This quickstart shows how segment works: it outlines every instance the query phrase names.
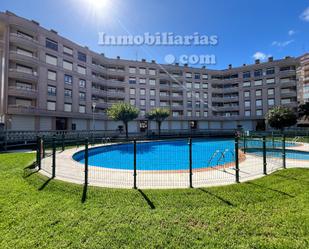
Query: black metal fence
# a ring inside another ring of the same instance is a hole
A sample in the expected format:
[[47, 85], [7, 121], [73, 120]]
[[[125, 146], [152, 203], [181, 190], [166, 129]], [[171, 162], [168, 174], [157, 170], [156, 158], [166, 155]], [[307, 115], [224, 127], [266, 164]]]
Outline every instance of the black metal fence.
[[[36, 141], [37, 157], [37, 166], [43, 173], [52, 178], [57, 178], [86, 185], [122, 188], [172, 188], [197, 187], [219, 185], [250, 180], [275, 171], [281, 168], [294, 167], [309, 167], [309, 136], [296, 136], [276, 134], [239, 134], [232, 138], [216, 138], [206, 137], [202, 138], [188, 137], [184, 139], [166, 139], [153, 142], [140, 139], [135, 139], [119, 141], [98, 136], [89, 138], [76, 138], [67, 136], [37, 137]], [[97, 146], [91, 145], [93, 141], [101, 144]]]

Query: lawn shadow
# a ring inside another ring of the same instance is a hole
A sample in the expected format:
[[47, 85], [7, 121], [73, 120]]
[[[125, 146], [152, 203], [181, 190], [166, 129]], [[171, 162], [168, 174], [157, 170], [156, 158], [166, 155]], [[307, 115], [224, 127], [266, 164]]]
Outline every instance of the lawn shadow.
[[301, 182], [308, 184], [309, 182], [308, 180], [295, 178], [296, 177], [287, 176], [279, 174], [274, 174], [274, 176], [282, 178], [289, 180], [293, 180]]
[[31, 176], [33, 174], [37, 173], [38, 171], [37, 167], [36, 162], [33, 162], [32, 164], [24, 168], [23, 174], [23, 178], [27, 178]]
[[42, 191], [49, 183], [53, 178], [50, 178], [46, 180], [41, 186], [41, 187], [38, 188], [39, 191]]
[[290, 195], [290, 194], [283, 191], [267, 187], [266, 187], [262, 185], [257, 184], [252, 182], [245, 182], [245, 184], [247, 184], [255, 186], [268, 190], [278, 193], [282, 195], [288, 196], [289, 197], [293, 198], [296, 196]]
[[225, 204], [229, 206], [235, 207], [237, 205], [235, 205], [229, 201], [213, 193], [208, 190], [201, 188], [196, 188], [199, 190], [203, 192], [216, 198]]
[[155, 209], [155, 207], [153, 203], [141, 189], [138, 189], [138, 191], [142, 196], [145, 200], [151, 209]]
[[82, 194], [81, 203], [85, 203], [87, 198], [87, 195], [88, 185], [86, 184], [83, 185], [83, 190]]

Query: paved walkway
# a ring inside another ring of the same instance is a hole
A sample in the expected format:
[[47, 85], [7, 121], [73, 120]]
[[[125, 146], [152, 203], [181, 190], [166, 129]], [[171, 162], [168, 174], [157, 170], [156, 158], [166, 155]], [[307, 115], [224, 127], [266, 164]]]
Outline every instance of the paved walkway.
[[[189, 187], [189, 172], [161, 171], [141, 171], [137, 170], [137, 187], [142, 189], [153, 188], [185, 188]], [[133, 174], [133, 170], [110, 169], [101, 167], [89, 166], [89, 185], [95, 186], [115, 188], [132, 188], [134, 180]], [[72, 159], [73, 154], [83, 149], [83, 147], [68, 149], [63, 152], [57, 152], [56, 161], [56, 179], [79, 184], [84, 184], [84, 165]], [[217, 186], [235, 183], [235, 165], [231, 164], [225, 167], [209, 168], [202, 170], [194, 170], [192, 175], [193, 187]], [[239, 163], [240, 173], [240, 182], [243, 182], [264, 176], [263, 171], [263, 158], [252, 154], [246, 154], [244, 159]], [[282, 158], [271, 158], [267, 158], [267, 174], [283, 168], [283, 162]], [[51, 176], [52, 168], [52, 157], [47, 157], [42, 160], [42, 168], [41, 173], [49, 177]], [[288, 168], [297, 167], [302, 167], [309, 168], [309, 161], [301, 160], [287, 159], [286, 164]], [[292, 147], [288, 149], [295, 149], [309, 152], [309, 144], [302, 144], [302, 146]], [[93, 147], [105, 146], [103, 145], [98, 145]]]

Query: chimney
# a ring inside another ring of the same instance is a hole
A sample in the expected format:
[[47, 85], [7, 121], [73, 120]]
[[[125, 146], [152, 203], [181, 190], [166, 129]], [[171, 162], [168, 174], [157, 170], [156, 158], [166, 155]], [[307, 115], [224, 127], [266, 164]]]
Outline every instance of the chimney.
[[103, 53], [99, 54], [104, 57], [105, 57], [105, 54]]
[[245, 62], [243, 65], [243, 67], [247, 66]]
[[232, 69], [232, 64], [229, 64], [228, 67], [228, 69]]
[[151, 63], [156, 63], [156, 61], [154, 60], [152, 60]]
[[255, 64], [260, 64], [260, 60], [258, 58], [256, 61], [255, 59]]
[[272, 57], [268, 57], [268, 62], [273, 62], [273, 57], [271, 56]]
[[49, 30], [55, 34], [58, 34], [58, 32], [53, 29]]
[[175, 65], [178, 66], [179, 66], [179, 63], [176, 62]]
[[120, 56], [115, 57], [119, 60], [120, 58]]
[[204, 65], [203, 64], [202, 69], [206, 69], [206, 66]]
[[286, 59], [292, 58], [289, 56], [285, 56], [285, 60]]
[[189, 65], [186, 63], [183, 65], [186, 67]]
[[145, 62], [146, 62], [146, 59], [143, 59], [140, 61]]

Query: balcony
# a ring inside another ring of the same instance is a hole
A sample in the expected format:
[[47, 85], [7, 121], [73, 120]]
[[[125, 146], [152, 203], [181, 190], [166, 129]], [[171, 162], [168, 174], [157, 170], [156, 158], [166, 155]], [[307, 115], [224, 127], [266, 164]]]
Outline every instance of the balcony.
[[36, 89], [25, 87], [13, 86], [9, 86], [8, 95], [13, 96], [20, 97], [24, 97], [33, 99], [37, 98], [38, 94], [38, 91]]
[[125, 92], [123, 91], [106, 91], [106, 93], [108, 97], [112, 97], [116, 98], [117, 97], [121, 98], [125, 98]]
[[18, 44], [22, 44], [24, 46], [31, 48], [37, 48], [39, 45], [38, 41], [27, 36], [20, 34], [15, 33], [11, 33], [10, 36], [10, 42]]
[[9, 71], [9, 77], [12, 78], [18, 79], [31, 81], [33, 82], [37, 82], [38, 78], [37, 72], [33, 71], [34, 72], [29, 72], [21, 70], [19, 70], [15, 68], [10, 68]]
[[19, 53], [16, 51], [10, 51], [9, 56], [10, 60], [15, 61], [17, 61], [23, 63], [27, 63], [27, 65], [36, 66], [38, 63], [38, 58], [34, 56], [29, 56]]
[[107, 80], [106, 81], [108, 86], [123, 87], [124, 87], [128, 84], [124, 81], [122, 81], [113, 79], [109, 79]]

